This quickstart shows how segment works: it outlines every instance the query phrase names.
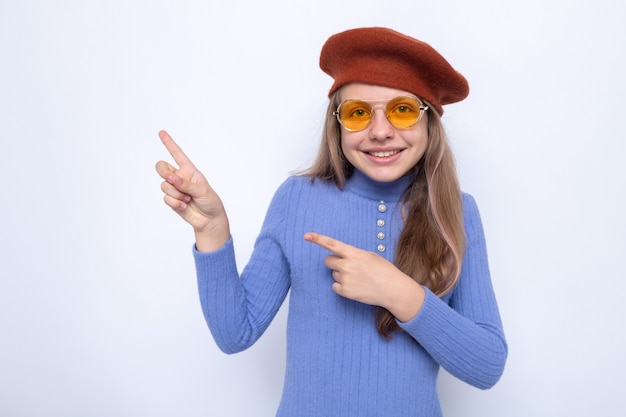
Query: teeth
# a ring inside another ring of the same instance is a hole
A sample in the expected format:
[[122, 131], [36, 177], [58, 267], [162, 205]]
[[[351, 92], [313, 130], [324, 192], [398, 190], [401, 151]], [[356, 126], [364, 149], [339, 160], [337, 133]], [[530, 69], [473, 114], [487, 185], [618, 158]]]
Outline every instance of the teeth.
[[396, 154], [400, 152], [399, 150], [394, 150], [396, 151], [375, 152], [369, 152], [369, 154], [378, 157], [388, 157]]

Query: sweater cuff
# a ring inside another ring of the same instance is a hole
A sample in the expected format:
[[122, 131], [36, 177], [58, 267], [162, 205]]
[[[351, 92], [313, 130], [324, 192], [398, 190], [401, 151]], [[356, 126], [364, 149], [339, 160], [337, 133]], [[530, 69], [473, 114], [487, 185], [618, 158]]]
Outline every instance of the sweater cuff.
[[224, 244], [221, 248], [211, 252], [199, 252], [194, 242], [192, 249], [193, 255], [197, 269], [202, 271], [211, 270], [227, 270], [235, 258], [234, 247], [232, 235]]
[[441, 304], [445, 303], [429, 289], [423, 285], [422, 287], [425, 292], [424, 301], [421, 308], [415, 316], [415, 317], [406, 322], [397, 321], [398, 325], [414, 337], [418, 338], [420, 334], [428, 333], [432, 327], [437, 327], [438, 325], [436, 318], [438, 314], [437, 311], [441, 308]]

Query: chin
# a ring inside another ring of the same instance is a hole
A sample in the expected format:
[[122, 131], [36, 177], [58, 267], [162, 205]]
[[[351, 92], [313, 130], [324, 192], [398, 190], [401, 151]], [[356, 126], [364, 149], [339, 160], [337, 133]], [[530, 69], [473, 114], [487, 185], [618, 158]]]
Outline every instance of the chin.
[[370, 178], [378, 182], [392, 182], [402, 177], [404, 175], [399, 174], [389, 173], [382, 173], [376, 174], [372, 173], [371, 175], [366, 173]]

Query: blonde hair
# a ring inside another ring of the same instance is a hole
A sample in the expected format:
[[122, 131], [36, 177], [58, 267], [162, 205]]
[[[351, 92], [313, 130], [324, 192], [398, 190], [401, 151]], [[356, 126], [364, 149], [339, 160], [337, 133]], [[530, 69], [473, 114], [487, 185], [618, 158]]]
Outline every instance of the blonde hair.
[[[428, 115], [428, 144], [424, 155], [413, 169], [413, 180], [404, 195], [403, 206], [404, 227], [398, 240], [394, 263], [399, 269], [420, 284], [425, 286], [438, 296], [442, 296], [451, 291], [458, 281], [466, 243], [462, 212], [462, 197], [456, 171], [454, 158], [439, 115], [432, 107]], [[343, 188], [347, 179], [353, 174], [354, 168], [345, 157], [341, 149], [341, 133], [339, 124], [333, 113], [341, 101], [338, 90], [330, 98], [318, 154], [312, 166], [302, 174], [312, 177], [313, 181], [317, 178], [335, 183], [339, 188]], [[400, 330], [395, 318], [390, 312], [378, 306], [375, 313], [376, 326], [379, 333], [389, 339], [392, 332]]]

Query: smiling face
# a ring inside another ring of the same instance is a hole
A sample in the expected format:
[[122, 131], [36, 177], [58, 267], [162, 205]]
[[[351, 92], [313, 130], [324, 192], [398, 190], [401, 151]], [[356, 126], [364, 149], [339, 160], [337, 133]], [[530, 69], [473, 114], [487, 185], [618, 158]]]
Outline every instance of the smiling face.
[[375, 181], [384, 182], [391, 182], [405, 175], [415, 166], [425, 153], [428, 143], [428, 133], [427, 124], [428, 112], [414, 125], [409, 128], [396, 128], [388, 120], [385, 113], [385, 107], [387, 102], [399, 96], [413, 95], [402, 90], [366, 84], [353, 83], [343, 86], [340, 91], [341, 101], [349, 99], [358, 99], [371, 103], [373, 110], [373, 117], [369, 125], [361, 131], [349, 131], [341, 126], [341, 148], [347, 160], [357, 169]]

